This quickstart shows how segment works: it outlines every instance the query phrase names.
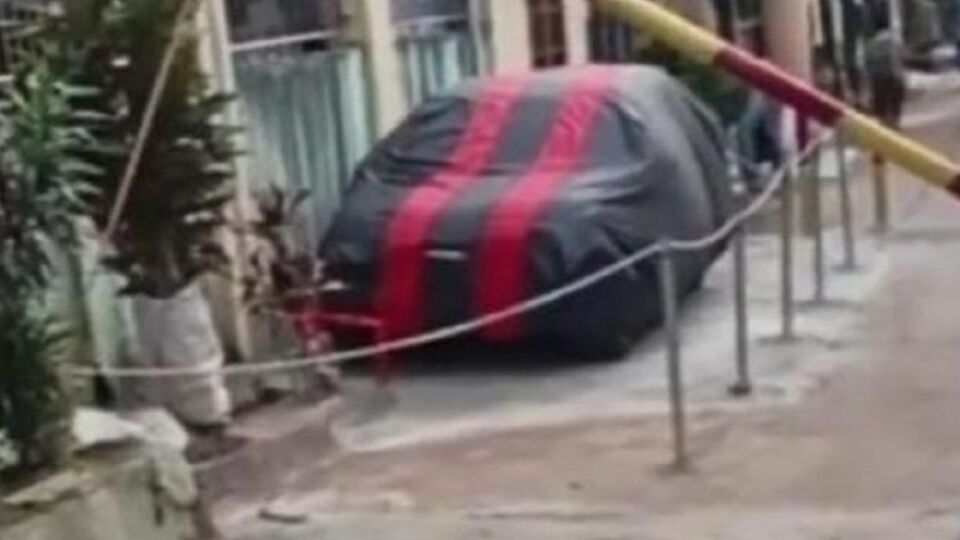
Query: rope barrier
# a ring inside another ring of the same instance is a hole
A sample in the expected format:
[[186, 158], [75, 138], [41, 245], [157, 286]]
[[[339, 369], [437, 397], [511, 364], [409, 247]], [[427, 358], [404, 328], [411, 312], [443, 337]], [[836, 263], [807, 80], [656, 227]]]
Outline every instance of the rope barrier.
[[150, 367], [113, 368], [109, 367], [89, 368], [66, 368], [62, 371], [68, 376], [89, 378], [101, 376], [122, 379], [157, 379], [181, 377], [218, 375], [227, 376], [251, 375], [293, 371], [305, 368], [343, 364], [349, 362], [412, 349], [466, 335], [493, 324], [540, 309], [593, 286], [666, 250], [686, 252], [703, 250], [725, 240], [749, 219], [756, 215], [776, 194], [786, 178], [830, 139], [832, 132], [824, 132], [801, 152], [788, 161], [771, 179], [763, 191], [744, 208], [735, 214], [711, 234], [696, 240], [666, 240], [646, 247], [618, 261], [559, 288], [497, 312], [488, 315], [413, 336], [381, 344], [319, 355], [307, 358], [235, 365], [212, 369], [202, 366], [176, 368]]

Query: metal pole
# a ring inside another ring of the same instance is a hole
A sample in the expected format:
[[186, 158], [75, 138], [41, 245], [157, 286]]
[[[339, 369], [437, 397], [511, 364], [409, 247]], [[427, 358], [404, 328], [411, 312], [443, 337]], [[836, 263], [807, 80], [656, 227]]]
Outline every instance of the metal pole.
[[782, 339], [789, 340], [794, 338], [794, 290], [793, 285], [794, 201], [794, 183], [797, 166], [792, 155], [789, 160], [781, 189], [781, 290]]
[[660, 264], [659, 274], [660, 278], [664, 324], [667, 352], [667, 365], [674, 449], [674, 466], [679, 470], [686, 469], [687, 463], [685, 414], [681, 360], [680, 356], [681, 350], [678, 314], [678, 295], [674, 262], [674, 255], [669, 245], [665, 244], [659, 260]]
[[749, 362], [749, 324], [748, 313], [746, 235], [745, 227], [741, 224], [734, 233], [733, 238], [735, 307], [736, 340], [736, 365], [737, 379], [735, 383], [730, 389], [730, 393], [737, 398], [751, 394], [753, 390]]
[[821, 149], [818, 145], [808, 166], [808, 180], [811, 185], [811, 213], [813, 229], [813, 249], [814, 291], [813, 298], [814, 302], [820, 303], [825, 300], [826, 276], [825, 265], [822, 199], [821, 158]]
[[875, 155], [873, 161], [874, 200], [875, 210], [876, 229], [878, 233], [885, 234], [889, 231], [890, 225], [890, 218], [889, 189], [887, 179], [887, 162], [879, 155]]
[[844, 253], [844, 260], [842, 268], [849, 271], [855, 269], [857, 265], [856, 244], [853, 220], [852, 198], [849, 171], [846, 159], [846, 135], [838, 129], [835, 133], [835, 140], [838, 163], [840, 198], [841, 224]]

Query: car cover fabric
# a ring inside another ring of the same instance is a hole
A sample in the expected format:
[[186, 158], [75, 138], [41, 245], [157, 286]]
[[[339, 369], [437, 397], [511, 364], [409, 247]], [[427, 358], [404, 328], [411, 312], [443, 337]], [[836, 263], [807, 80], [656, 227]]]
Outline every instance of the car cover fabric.
[[[654, 67], [594, 65], [470, 81], [425, 102], [371, 151], [356, 171], [342, 207], [319, 249], [329, 277], [348, 285], [332, 302], [335, 309], [372, 313], [381, 319], [389, 337], [396, 338], [494, 313], [575, 280], [663, 239], [690, 240], [711, 234], [730, 216], [732, 201], [721, 129], [714, 115], [673, 78]], [[473, 337], [496, 343], [537, 343], [555, 347], [604, 352], [623, 348], [660, 320], [661, 312], [655, 261], [647, 261], [550, 306], [488, 326]], [[724, 247], [720, 245], [698, 253], [677, 254], [678, 283], [683, 294], [693, 290]]]

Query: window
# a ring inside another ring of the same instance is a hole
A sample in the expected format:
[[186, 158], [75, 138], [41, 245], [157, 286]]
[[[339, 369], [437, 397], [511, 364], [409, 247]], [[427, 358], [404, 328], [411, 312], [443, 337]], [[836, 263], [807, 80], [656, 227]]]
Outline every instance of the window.
[[415, 106], [432, 95], [456, 84], [466, 78], [480, 74], [484, 63], [481, 59], [485, 51], [487, 33], [481, 20], [474, 0], [391, 0], [391, 15], [397, 30], [397, 49], [400, 56], [408, 105]]
[[423, 22], [436, 22], [442, 19], [464, 19], [470, 16], [470, 0], [391, 0], [391, 13], [393, 21], [398, 24], [413, 23], [418, 21]]
[[441, 34], [452, 34], [470, 31], [471, 19], [470, 0], [392, 0], [392, 19], [397, 28], [397, 32], [401, 39], [435, 36]]
[[302, 37], [306, 40], [337, 32], [343, 28], [345, 21], [345, 14], [340, 0], [226, 0], [227, 13], [230, 25], [230, 38], [233, 43], [238, 44], [281, 38]]
[[766, 45], [764, 33], [763, 16], [763, 5], [761, 0], [738, 0], [737, 11], [736, 37], [737, 41], [741, 46], [758, 54], [764, 54], [766, 50]]
[[720, 31], [725, 38], [750, 51], [761, 55], [765, 53], [766, 47], [763, 24], [763, 7], [762, 0], [715, 0], [715, 4], [720, 20]]
[[347, 19], [340, 0], [225, 0], [229, 25], [229, 46], [232, 53], [237, 90], [248, 142], [249, 156], [244, 161], [247, 173], [255, 191], [273, 183], [289, 189], [307, 189], [311, 194], [298, 217], [296, 232], [305, 245], [315, 245], [330, 223], [347, 184], [353, 167], [366, 152], [373, 138], [364, 53], [361, 47], [342, 38]]
[[567, 51], [563, 0], [528, 0], [533, 59], [533, 67], [542, 68], [567, 64]]
[[635, 62], [644, 43], [639, 32], [627, 24], [615, 18], [600, 12], [594, 9], [591, 13], [589, 24], [589, 39], [590, 57], [593, 62], [614, 63], [628, 63]]

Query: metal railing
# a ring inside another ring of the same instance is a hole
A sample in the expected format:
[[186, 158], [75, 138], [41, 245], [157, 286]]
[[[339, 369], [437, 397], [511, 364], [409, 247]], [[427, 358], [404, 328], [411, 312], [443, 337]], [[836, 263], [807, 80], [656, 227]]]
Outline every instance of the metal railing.
[[443, 19], [454, 19], [465, 18], [470, 14], [471, 0], [388, 0], [392, 20], [398, 24], [414, 22], [420, 20]]
[[590, 13], [589, 26], [589, 54], [592, 61], [608, 63], [630, 63], [635, 62], [644, 42], [643, 34], [617, 18], [604, 14], [593, 8]]
[[825, 302], [826, 270], [821, 179], [819, 173], [819, 160], [831, 141], [837, 154], [839, 195], [844, 262], [840, 269], [850, 270], [856, 266], [856, 239], [852, 215], [850, 176], [846, 161], [847, 154], [845, 140], [835, 132], [818, 138], [803, 152], [791, 157], [775, 175], [761, 194], [743, 211], [711, 237], [694, 242], [664, 242], [659, 245], [659, 267], [664, 319], [664, 329], [671, 424], [673, 436], [673, 465], [683, 470], [688, 464], [686, 409], [684, 395], [681, 328], [679, 316], [674, 257], [678, 252], [699, 250], [728, 238], [732, 245], [735, 327], [735, 381], [728, 391], [735, 397], [749, 396], [754, 390], [750, 364], [750, 341], [748, 289], [748, 260], [746, 248], [747, 223], [778, 195], [780, 202], [780, 273], [781, 339], [788, 341], [795, 339], [795, 309], [794, 272], [795, 230], [794, 221], [795, 183], [805, 169], [804, 179], [813, 183], [813, 249], [814, 303]]

